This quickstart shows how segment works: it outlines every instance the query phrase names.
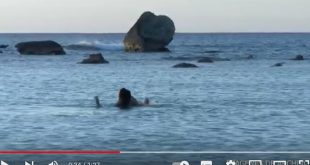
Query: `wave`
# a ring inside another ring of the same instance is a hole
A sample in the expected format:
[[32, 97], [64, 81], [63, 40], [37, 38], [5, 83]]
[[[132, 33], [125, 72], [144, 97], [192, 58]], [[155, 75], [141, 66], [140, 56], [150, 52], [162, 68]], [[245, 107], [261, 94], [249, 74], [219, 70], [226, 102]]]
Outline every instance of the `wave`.
[[70, 50], [87, 51], [98, 51], [103, 50], [118, 51], [123, 50], [123, 45], [120, 43], [103, 43], [99, 41], [79, 41], [79, 42], [65, 46], [63, 47], [66, 49]]

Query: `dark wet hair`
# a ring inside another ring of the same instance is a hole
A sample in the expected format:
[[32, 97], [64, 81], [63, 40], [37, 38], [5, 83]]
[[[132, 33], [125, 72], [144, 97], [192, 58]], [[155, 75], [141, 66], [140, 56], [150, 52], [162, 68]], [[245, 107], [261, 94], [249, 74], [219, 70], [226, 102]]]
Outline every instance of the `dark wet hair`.
[[119, 92], [119, 97], [118, 106], [122, 108], [128, 108], [130, 106], [131, 98], [131, 92], [125, 88], [122, 88]]

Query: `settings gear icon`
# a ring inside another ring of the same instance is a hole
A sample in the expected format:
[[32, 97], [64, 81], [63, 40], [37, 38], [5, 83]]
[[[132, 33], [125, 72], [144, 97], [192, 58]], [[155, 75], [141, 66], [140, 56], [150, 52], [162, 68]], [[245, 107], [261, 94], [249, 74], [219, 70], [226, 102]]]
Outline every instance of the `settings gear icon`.
[[226, 165], [236, 165], [236, 162], [232, 160], [230, 160], [226, 162]]

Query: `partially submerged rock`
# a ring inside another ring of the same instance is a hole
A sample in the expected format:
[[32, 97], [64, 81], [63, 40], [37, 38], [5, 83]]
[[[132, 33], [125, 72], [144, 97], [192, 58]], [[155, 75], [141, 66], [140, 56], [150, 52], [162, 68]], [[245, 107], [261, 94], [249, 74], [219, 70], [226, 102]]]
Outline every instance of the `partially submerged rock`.
[[221, 53], [223, 51], [215, 50], [206, 50], [208, 51], [204, 51], [204, 53], [213, 54]]
[[194, 64], [188, 63], [180, 63], [178, 64], [173, 66], [173, 68], [197, 68], [198, 66]]
[[4, 53], [1, 51], [0, 49], [0, 53]]
[[304, 60], [304, 57], [302, 55], [298, 55], [294, 58], [290, 60], [295, 60], [299, 61]]
[[2, 44], [0, 46], [1, 49], [4, 49], [8, 47], [10, 45], [6, 45]]
[[79, 63], [83, 64], [106, 64], [110, 63], [106, 60], [104, 58], [101, 53], [97, 53], [99, 54], [90, 54], [88, 58], [83, 60], [83, 61]]
[[135, 52], [139, 52], [162, 51], [167, 51], [166, 47], [173, 39], [175, 31], [175, 26], [173, 21], [169, 17], [161, 15], [157, 16], [150, 12], [144, 12], [138, 20], [125, 36], [123, 43], [124, 43], [125, 51]]
[[282, 62], [279, 62], [281, 63], [277, 63], [271, 66], [272, 67], [279, 67], [284, 66], [282, 65], [286, 63]]
[[19, 43], [16, 45], [15, 46], [20, 54], [27, 55], [62, 55], [66, 54], [64, 50], [61, 45], [53, 41], [33, 41], [29, 42], [23, 42]]
[[213, 63], [214, 62], [211, 58], [207, 57], [205, 57], [197, 61], [200, 63]]

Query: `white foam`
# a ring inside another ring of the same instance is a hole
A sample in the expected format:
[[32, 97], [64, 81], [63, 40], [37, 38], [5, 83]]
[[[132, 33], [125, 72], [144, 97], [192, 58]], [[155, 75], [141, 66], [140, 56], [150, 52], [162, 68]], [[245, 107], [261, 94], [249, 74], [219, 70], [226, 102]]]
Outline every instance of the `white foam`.
[[104, 43], [100, 41], [97, 40], [93, 41], [88, 41], [82, 40], [84, 41], [80, 41], [76, 44], [74, 45], [79, 45], [92, 46], [97, 47], [103, 50], [123, 50], [123, 46], [122, 43]]

